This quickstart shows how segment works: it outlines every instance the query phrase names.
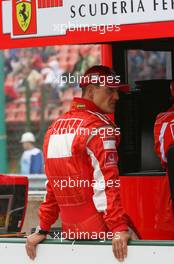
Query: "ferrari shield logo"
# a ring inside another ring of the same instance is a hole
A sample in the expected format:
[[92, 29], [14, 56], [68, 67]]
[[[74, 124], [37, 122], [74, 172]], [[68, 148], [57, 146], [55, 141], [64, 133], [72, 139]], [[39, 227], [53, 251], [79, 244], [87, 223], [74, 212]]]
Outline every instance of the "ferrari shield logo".
[[21, 1], [19, 2], [18, 2], [16, 6], [16, 10], [17, 20], [19, 25], [23, 32], [25, 32], [28, 28], [30, 24], [31, 20], [31, 16], [32, 10], [31, 2], [25, 1]]

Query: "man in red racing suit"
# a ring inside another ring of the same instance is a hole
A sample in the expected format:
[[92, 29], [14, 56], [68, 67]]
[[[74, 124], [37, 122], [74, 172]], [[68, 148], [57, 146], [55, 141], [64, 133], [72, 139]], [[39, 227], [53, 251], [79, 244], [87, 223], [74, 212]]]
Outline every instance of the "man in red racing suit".
[[[170, 228], [173, 226], [174, 228], [174, 214], [173, 210], [174, 206], [174, 103], [171, 108], [170, 108], [165, 112], [159, 113], [155, 121], [154, 130], [155, 151], [161, 161], [162, 166], [166, 171], [166, 176], [168, 177], [163, 178], [163, 188], [159, 198], [161, 202], [158, 203], [163, 205], [159, 210], [161, 217], [159, 217], [159, 222], [158, 226], [162, 229], [170, 232]], [[170, 88], [171, 89], [172, 101], [174, 98], [174, 82], [172, 81]]]
[[169, 149], [170, 146], [174, 144], [174, 105], [165, 112], [158, 114], [155, 124], [154, 129], [155, 149], [156, 154], [157, 154], [161, 161], [162, 166], [165, 168], [166, 168], [167, 164], [167, 153]]
[[[171, 146], [174, 145], [174, 103], [171, 108], [170, 108], [165, 112], [163, 112], [159, 114], [158, 115], [155, 122], [154, 128], [154, 132], [155, 150], [156, 154], [157, 154], [161, 161], [162, 166], [165, 168], [167, 168], [167, 154]], [[172, 102], [174, 99], [174, 81], [172, 81], [170, 87], [172, 98]]]
[[[44, 142], [44, 148], [45, 170], [48, 180], [46, 185], [47, 191], [45, 200], [41, 205], [39, 210], [40, 224], [40, 234], [48, 232], [51, 226], [57, 219], [60, 213], [62, 224], [62, 229], [66, 238], [73, 239], [93, 239], [95, 234], [95, 238], [101, 238], [100, 234], [110, 234], [113, 240], [113, 251], [115, 255], [119, 260], [123, 260], [127, 253], [127, 240], [133, 238], [137, 238], [133, 231], [134, 227], [129, 218], [122, 207], [120, 199], [119, 180], [117, 147], [119, 143], [119, 130], [105, 114], [113, 113], [115, 109], [115, 104], [118, 99], [118, 90], [124, 90], [128, 87], [119, 85], [114, 81], [108, 85], [108, 80], [102, 86], [97, 78], [97, 83], [92, 83], [94, 76], [103, 77], [114, 75], [110, 68], [102, 66], [94, 66], [86, 72], [85, 76], [90, 77], [81, 81], [82, 93], [82, 98], [74, 98], [70, 111], [66, 113], [55, 121], [49, 128], [46, 134]], [[26, 246], [28, 255], [33, 259], [36, 253], [29, 248], [36, 245], [35, 241], [36, 233], [28, 238]]]

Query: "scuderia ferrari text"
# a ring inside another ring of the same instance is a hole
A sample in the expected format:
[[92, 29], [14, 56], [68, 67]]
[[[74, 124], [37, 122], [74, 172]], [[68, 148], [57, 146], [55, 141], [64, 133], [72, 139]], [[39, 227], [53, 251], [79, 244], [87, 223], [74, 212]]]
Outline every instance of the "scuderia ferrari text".
[[109, 3], [101, 2], [96, 2], [85, 4], [87, 3], [83, 3], [83, 1], [79, 4], [75, 5], [75, 4], [70, 6], [70, 12], [71, 18], [85, 17], [92, 16], [90, 17], [101, 16], [111, 15], [128, 14], [132, 14], [136, 13], [139, 14], [143, 13], [147, 11], [148, 12], [146, 9], [147, 3], [148, 5], [148, 9], [150, 6], [153, 11], [174, 10], [174, 0], [151, 0], [148, 4], [146, 0], [119, 0], [117, 1], [110, 1]]

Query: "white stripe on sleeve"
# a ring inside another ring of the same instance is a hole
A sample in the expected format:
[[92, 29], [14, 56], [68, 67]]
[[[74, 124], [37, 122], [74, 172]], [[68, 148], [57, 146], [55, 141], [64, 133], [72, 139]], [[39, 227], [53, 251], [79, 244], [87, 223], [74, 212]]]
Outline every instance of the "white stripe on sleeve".
[[160, 131], [159, 142], [160, 140], [160, 151], [162, 158], [163, 161], [166, 162], [167, 162], [167, 160], [165, 156], [164, 145], [164, 135], [166, 128], [168, 124], [167, 122], [164, 122]]
[[105, 182], [104, 177], [100, 168], [99, 162], [98, 161], [93, 152], [88, 148], [87, 147], [87, 152], [89, 155], [91, 159], [93, 168], [94, 170], [94, 179], [95, 183], [93, 186], [94, 193], [93, 197], [93, 201], [96, 208], [98, 212], [104, 212], [107, 208], [107, 199], [105, 191]]

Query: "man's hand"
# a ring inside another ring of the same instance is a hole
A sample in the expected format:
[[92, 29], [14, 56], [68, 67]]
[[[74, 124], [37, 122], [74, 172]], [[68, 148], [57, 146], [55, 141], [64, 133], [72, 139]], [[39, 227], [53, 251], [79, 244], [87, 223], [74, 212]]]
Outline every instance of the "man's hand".
[[36, 233], [35, 233], [31, 234], [31, 235], [27, 237], [26, 244], [25, 246], [27, 254], [30, 258], [30, 259], [34, 260], [36, 256], [36, 248], [37, 244], [38, 244], [47, 237], [45, 236], [47, 235], [43, 235]]
[[124, 232], [120, 232], [116, 233], [112, 240], [112, 247], [114, 255], [119, 261], [124, 261], [124, 257], [125, 259], [127, 256], [127, 246], [128, 240], [133, 239], [138, 239], [138, 238], [134, 232], [126, 231], [122, 231]]

